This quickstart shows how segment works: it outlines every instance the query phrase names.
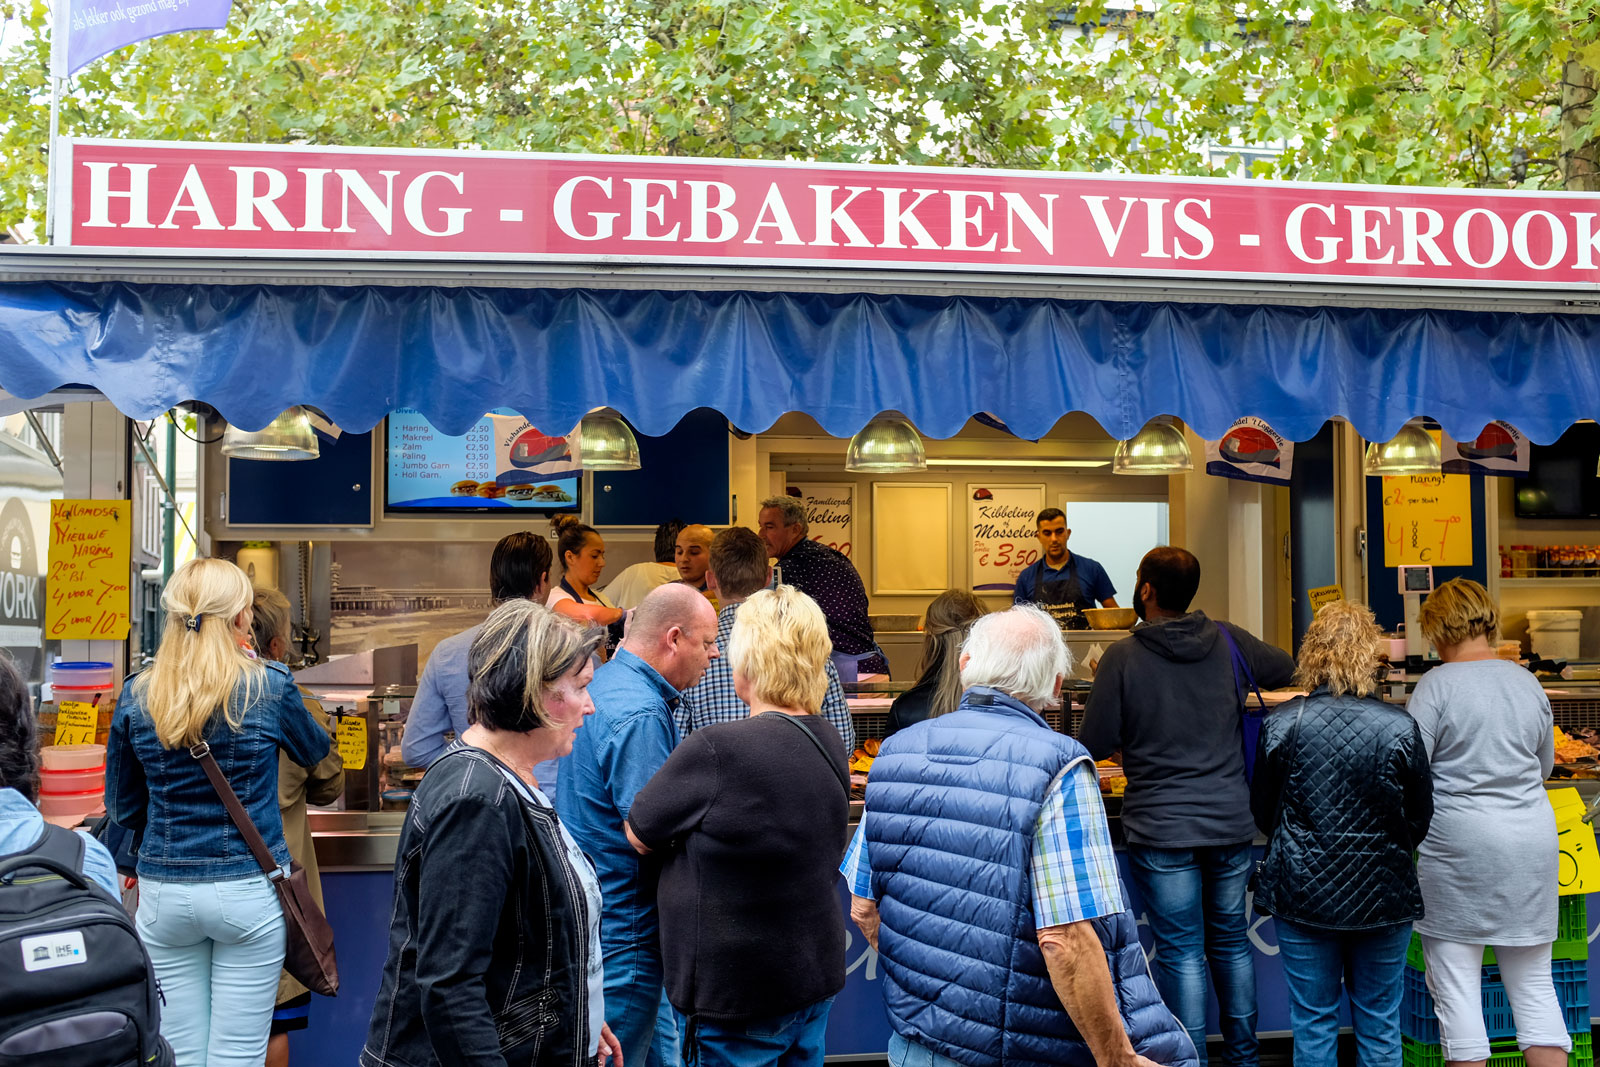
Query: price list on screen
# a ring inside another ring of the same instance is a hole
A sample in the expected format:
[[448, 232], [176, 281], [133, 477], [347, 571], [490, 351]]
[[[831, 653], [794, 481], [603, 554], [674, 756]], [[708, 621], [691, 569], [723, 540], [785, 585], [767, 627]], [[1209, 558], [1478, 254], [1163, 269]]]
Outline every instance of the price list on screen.
[[454, 482], [465, 479], [488, 481], [495, 479], [495, 449], [493, 424], [487, 417], [462, 436], [449, 436], [438, 431], [413, 409], [392, 413], [388, 424], [391, 488], [412, 496], [432, 496], [447, 492]]

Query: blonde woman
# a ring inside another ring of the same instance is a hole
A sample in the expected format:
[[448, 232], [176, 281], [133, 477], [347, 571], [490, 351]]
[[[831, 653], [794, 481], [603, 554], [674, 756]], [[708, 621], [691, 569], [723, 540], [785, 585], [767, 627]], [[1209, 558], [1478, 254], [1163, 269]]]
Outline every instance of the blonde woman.
[[964, 690], [960, 682], [960, 650], [974, 622], [987, 612], [979, 599], [967, 590], [951, 589], [942, 593], [929, 604], [923, 619], [924, 642], [917, 683], [895, 699], [889, 711], [885, 738], [914, 723], [955, 711]]
[[822, 611], [808, 596], [788, 586], [752, 594], [739, 608], [727, 649], [735, 691], [750, 707], [750, 718], [694, 730], [635, 798], [625, 822], [629, 838], [640, 853], [661, 852], [665, 861], [657, 888], [667, 997], [676, 1011], [686, 1061], [701, 1067], [766, 1064], [799, 1067], [822, 1064], [827, 1020], [833, 996], [844, 986], [844, 920], [835, 892], [836, 865], [847, 844], [848, 798], [845, 749], [838, 731], [819, 713], [829, 679], [825, 669], [832, 648]]
[[1418, 683], [1407, 708], [1417, 721], [1430, 756], [1436, 809], [1430, 830], [1418, 850], [1418, 873], [1427, 914], [1416, 923], [1426, 958], [1426, 978], [1440, 1024], [1442, 1050], [1447, 1063], [1482, 1063], [1491, 1054], [1481, 1007], [1481, 965], [1484, 945], [1493, 946], [1517, 1026], [1517, 1041], [1529, 1067], [1565, 1065], [1571, 1045], [1551, 977], [1551, 951], [1558, 924], [1558, 836], [1543, 782], [1554, 767], [1552, 708], [1538, 681], [1518, 664], [1495, 657], [1499, 612], [1483, 585], [1457, 578], [1442, 585], [1423, 603], [1420, 626], [1443, 660]]
[[[314, 768], [301, 767], [280, 750], [278, 773], [278, 802], [285, 836], [292, 858], [304, 868], [312, 896], [320, 908], [323, 903], [319, 868], [307, 813], [308, 802], [324, 806], [338, 799], [344, 788], [343, 762], [335, 746]], [[252, 632], [258, 657], [284, 664], [292, 647], [291, 606], [284, 594], [277, 589], [256, 587], [252, 610]], [[281, 975], [271, 1025], [266, 1067], [285, 1067], [289, 1061], [289, 1033], [308, 1028], [312, 993], [285, 970]], [[302, 698], [310, 714], [332, 735], [332, 720], [317, 700], [302, 692]]]
[[276, 860], [286, 868], [290, 860], [277, 805], [278, 749], [303, 766], [315, 766], [330, 750], [329, 736], [308, 712], [286, 667], [261, 661], [250, 651], [253, 587], [243, 572], [227, 561], [201, 558], [178, 568], [162, 593], [167, 622], [154, 664], [125, 683], [114, 717], [107, 752], [107, 808], [115, 822], [144, 831], [137, 866], [141, 894], [136, 921], [167, 1003], [161, 1026], [180, 1067], [255, 1067], [263, 1062], [284, 951], [284, 921], [275, 894], [192, 752], [206, 744]]
[[1255, 889], [1255, 908], [1273, 916], [1288, 988], [1296, 1067], [1336, 1067], [1340, 1003], [1347, 995], [1360, 1067], [1388, 1067], [1401, 1061], [1399, 1018], [1404, 962], [1413, 922], [1424, 913], [1411, 853], [1427, 833], [1433, 810], [1432, 784], [1419, 726], [1404, 711], [1372, 698], [1386, 669], [1380, 631], [1366, 606], [1340, 601], [1322, 608], [1303, 638], [1296, 681], [1312, 692], [1266, 718], [1252, 790], [1252, 813], [1269, 843]]

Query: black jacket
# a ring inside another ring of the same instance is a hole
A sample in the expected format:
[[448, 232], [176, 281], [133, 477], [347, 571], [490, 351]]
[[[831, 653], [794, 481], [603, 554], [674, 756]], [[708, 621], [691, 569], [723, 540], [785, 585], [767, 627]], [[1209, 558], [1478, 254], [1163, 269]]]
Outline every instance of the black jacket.
[[932, 704], [938, 685], [938, 675], [934, 674], [919, 681], [911, 688], [895, 698], [889, 710], [884, 735], [885, 739], [900, 730], [931, 718]]
[[1098, 666], [1080, 730], [1080, 740], [1098, 761], [1120, 748], [1128, 782], [1121, 821], [1129, 844], [1178, 849], [1236, 845], [1254, 840], [1256, 829], [1250, 813], [1242, 750], [1242, 705], [1235, 684], [1228, 645], [1219, 635], [1219, 625], [1227, 625], [1262, 690], [1288, 685], [1294, 672], [1293, 657], [1230, 624], [1219, 624], [1198, 610], [1173, 620], [1142, 627], [1107, 649]]
[[363, 1067], [432, 1067], [438, 1065], [589, 1067], [591, 1038], [587, 1011], [588, 911], [585, 894], [569, 862], [553, 810], [524, 801], [491, 755], [459, 745], [433, 763], [413, 797], [399, 839], [395, 873], [395, 896], [387, 959], [360, 1062]]
[[1433, 810], [1431, 773], [1420, 730], [1408, 713], [1373, 699], [1331, 695], [1321, 689], [1306, 698], [1288, 703], [1266, 718], [1252, 791], [1252, 811], [1270, 843], [1256, 882], [1256, 909], [1307, 927], [1334, 930], [1365, 930], [1414, 920], [1423, 916], [1423, 904], [1411, 854], [1427, 833]]

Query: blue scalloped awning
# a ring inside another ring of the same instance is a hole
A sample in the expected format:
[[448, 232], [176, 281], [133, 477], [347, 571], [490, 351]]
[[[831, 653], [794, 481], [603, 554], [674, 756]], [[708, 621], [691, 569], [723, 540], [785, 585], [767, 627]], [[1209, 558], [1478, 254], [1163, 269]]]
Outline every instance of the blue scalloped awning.
[[138, 284], [0, 284], [0, 389], [29, 398], [70, 383], [96, 387], [128, 415], [149, 418], [183, 400], [204, 400], [241, 427], [257, 428], [293, 403], [313, 403], [349, 430], [367, 430], [392, 409], [416, 407], [445, 432], [462, 432], [488, 408], [513, 407], [542, 427], [568, 426], [597, 405], [617, 408], [646, 434], [662, 434], [695, 407], [715, 407], [743, 430], [762, 431], [787, 411], [805, 411], [834, 435], [848, 436], [881, 410], [900, 409], [933, 438], [951, 436], [977, 411], [993, 412], [1022, 437], [1040, 437], [1067, 411], [1087, 411], [1117, 438], [1131, 436], [1150, 416], [1177, 414], [1204, 436], [1218, 438], [1239, 415], [1259, 415], [1291, 439], [1309, 439], [1330, 416], [1344, 415], [1368, 438], [1387, 439], [1412, 415], [1432, 416], [1457, 438], [1470, 439], [1494, 418], [1511, 421], [1537, 442], [1552, 442], [1572, 421], [1600, 415], [1600, 316], [1004, 298], [556, 289]]

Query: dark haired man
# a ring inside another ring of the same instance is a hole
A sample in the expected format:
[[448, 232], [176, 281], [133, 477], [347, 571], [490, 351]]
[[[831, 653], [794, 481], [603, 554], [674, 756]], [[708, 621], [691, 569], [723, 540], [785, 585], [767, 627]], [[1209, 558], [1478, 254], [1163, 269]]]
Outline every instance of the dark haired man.
[[[720, 532], [711, 540], [706, 578], [710, 590], [718, 596], [718, 649], [725, 656], [738, 609], [747, 598], [770, 584], [772, 575], [765, 542], [760, 536], [746, 527], [731, 527]], [[730, 662], [723, 657], [712, 663], [699, 683], [684, 692], [674, 715], [680, 733], [685, 740], [695, 729], [749, 717], [750, 707], [735, 693]], [[836, 667], [830, 662], [824, 666], [829, 680], [820, 713], [838, 730], [848, 752], [853, 751], [856, 743], [852, 720]]]
[[1289, 685], [1296, 667], [1290, 655], [1233, 626], [1188, 609], [1201, 580], [1199, 560], [1182, 548], [1160, 546], [1143, 556], [1136, 580], [1133, 607], [1147, 624], [1111, 646], [1099, 663], [1078, 738], [1097, 760], [1121, 748], [1128, 782], [1122, 819], [1133, 880], [1144, 902], [1156, 944], [1155, 975], [1165, 1001], [1189, 1031], [1205, 1065], [1206, 981], [1208, 962], [1219, 1004], [1225, 1063], [1233, 1067], [1253, 1067], [1258, 1061], [1254, 972], [1247, 936], [1246, 889], [1256, 828], [1251, 813], [1242, 746], [1242, 695], [1250, 683], [1234, 670], [1233, 647], [1255, 682], [1263, 689]]
[[[448, 748], [447, 734], [458, 739], [468, 726], [466, 699], [468, 675], [466, 658], [482, 624], [440, 640], [427, 660], [406, 722], [402, 742], [402, 757], [408, 766], [426, 768]], [[494, 547], [490, 562], [490, 592], [494, 605], [520, 597], [542, 603], [548, 590], [552, 553], [548, 540], [531, 531], [520, 531], [503, 537]], [[550, 761], [537, 767], [537, 778], [550, 796], [554, 794], [556, 762]]]
[[1053, 616], [1063, 629], [1087, 629], [1087, 623], [1081, 614], [1084, 609], [1094, 607], [1097, 600], [1103, 607], [1116, 607], [1115, 588], [1103, 567], [1095, 560], [1068, 552], [1067, 544], [1071, 531], [1066, 524], [1064, 512], [1057, 508], [1045, 508], [1036, 515], [1036, 535], [1043, 551], [1041, 558], [1020, 573], [1014, 589], [1014, 603], [1033, 603]]

